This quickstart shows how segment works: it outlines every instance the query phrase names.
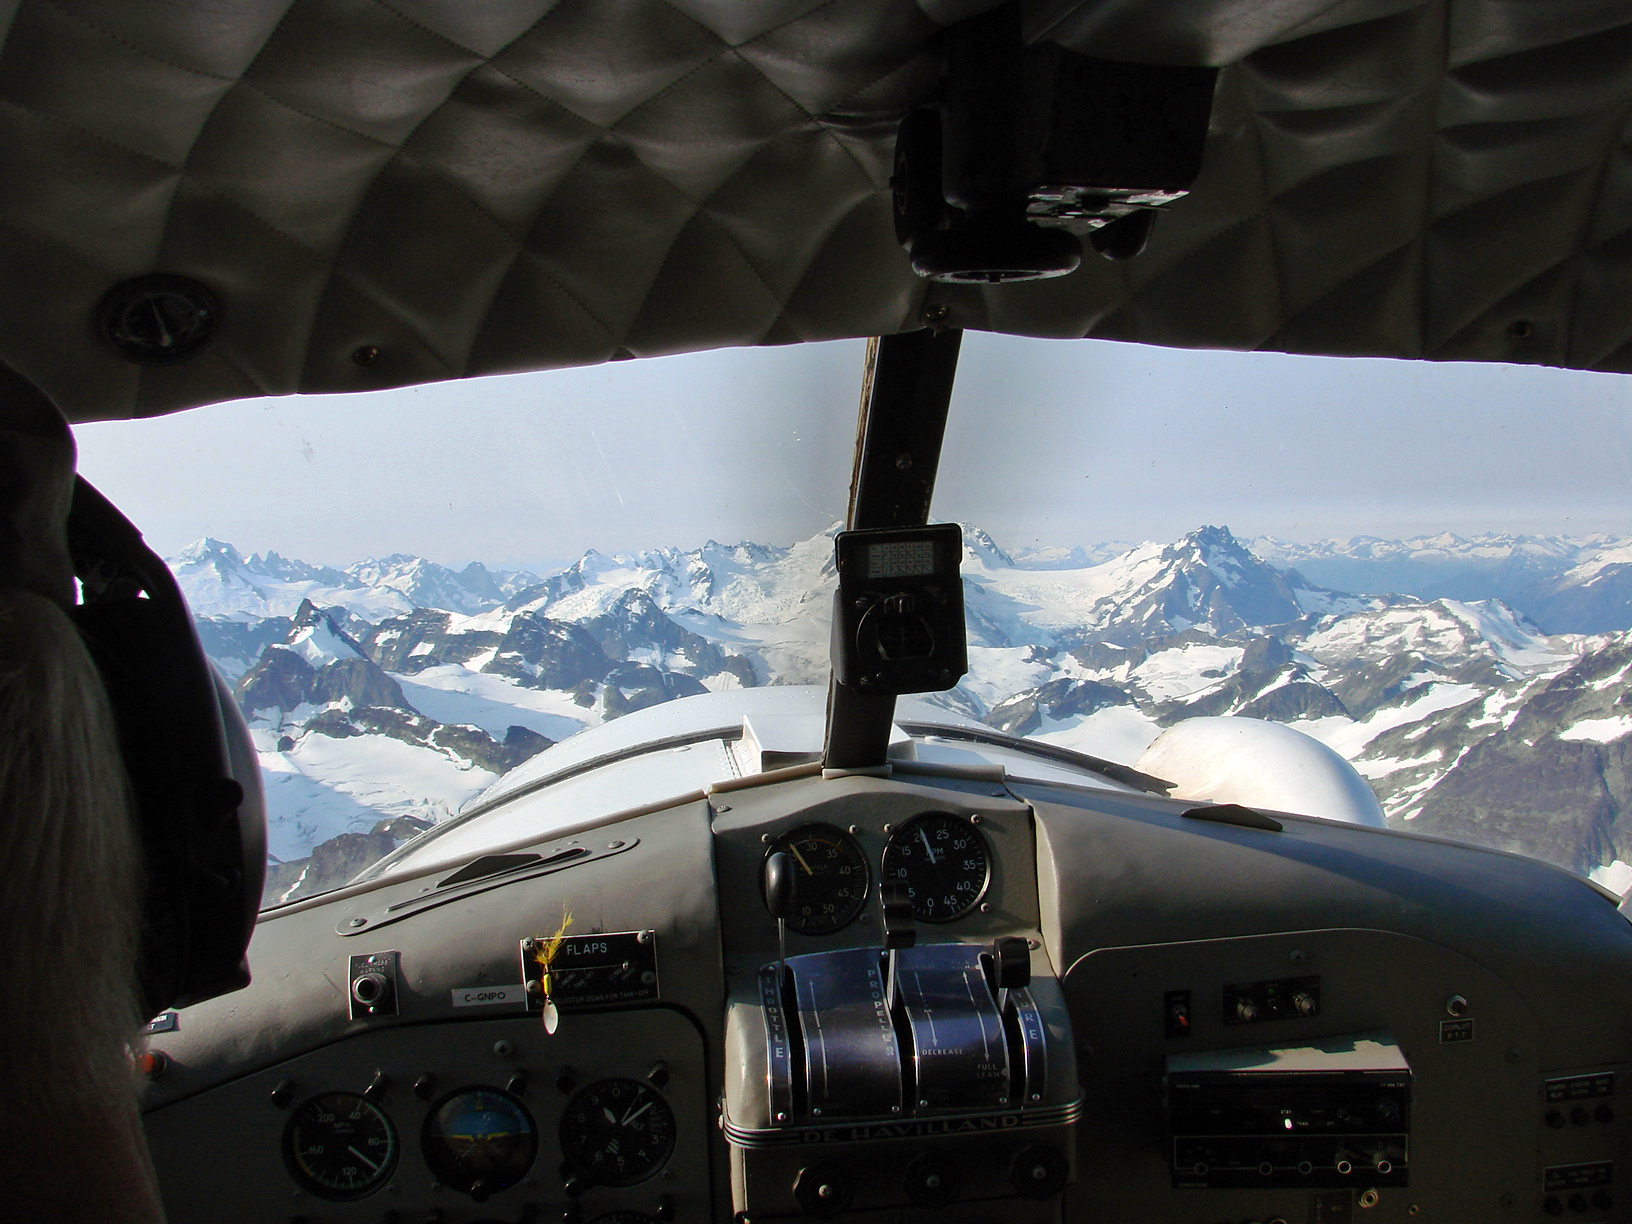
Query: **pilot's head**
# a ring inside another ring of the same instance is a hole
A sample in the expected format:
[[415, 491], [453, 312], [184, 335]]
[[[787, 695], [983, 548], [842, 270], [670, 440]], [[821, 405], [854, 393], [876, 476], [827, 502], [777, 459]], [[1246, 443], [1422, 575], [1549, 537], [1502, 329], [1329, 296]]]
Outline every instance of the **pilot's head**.
[[[152, 1224], [163, 1219], [138, 1119], [130, 1049], [138, 1024], [136, 961], [140, 920], [139, 853], [115, 727], [101, 678], [68, 614], [76, 592], [66, 528], [74, 489], [74, 447], [70, 431], [53, 406], [21, 377], [0, 365], [0, 873], [0, 996], [10, 1004], [0, 1035], [0, 1066], [7, 1067], [7, 1085], [0, 1099], [0, 1196], [7, 1218]], [[88, 1169], [69, 1150], [99, 1152]]]

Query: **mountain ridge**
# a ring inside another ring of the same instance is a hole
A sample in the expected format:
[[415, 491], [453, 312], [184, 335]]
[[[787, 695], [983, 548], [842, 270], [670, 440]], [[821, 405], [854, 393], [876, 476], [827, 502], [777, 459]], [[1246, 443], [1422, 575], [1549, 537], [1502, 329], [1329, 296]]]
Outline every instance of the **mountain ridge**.
[[[576, 730], [661, 701], [720, 688], [826, 681], [833, 528], [787, 547], [750, 543], [586, 554], [551, 574], [444, 568], [405, 553], [335, 569], [204, 540], [173, 562], [186, 593], [200, 598], [200, 637], [236, 682], [276, 796], [274, 853], [296, 865], [278, 871], [279, 888], [317, 889], [355, 855], [325, 846], [344, 833], [356, 848], [448, 815], [513, 764]], [[1593, 856], [1632, 850], [1617, 821], [1632, 798], [1617, 779], [1601, 794], [1571, 783], [1600, 816], [1584, 825], [1492, 815], [1547, 810], [1510, 728], [1530, 727], [1530, 745], [1572, 777], [1617, 758], [1622, 714], [1579, 686], [1550, 687], [1563, 675], [1628, 648], [1631, 633], [1550, 634], [1502, 599], [1428, 598], [1401, 592], [1350, 594], [1259, 556], [1224, 526], [1203, 526], [1172, 542], [1134, 545], [1097, 561], [1091, 548], [1011, 553], [976, 526], [965, 527], [964, 574], [972, 669], [956, 689], [930, 699], [1004, 730], [1130, 762], [1160, 729], [1189, 717], [1223, 714], [1284, 721], [1334, 746], [1371, 780], [1393, 824], [1515, 844], [1580, 871], [1605, 867]], [[1619, 563], [1613, 539], [1592, 542], [1604, 564], [1584, 570], [1583, 590]], [[1580, 570], [1581, 541], [1525, 544]], [[1433, 537], [1438, 548], [1489, 549], [1492, 538]], [[386, 770], [386, 781], [365, 781], [365, 766]]]

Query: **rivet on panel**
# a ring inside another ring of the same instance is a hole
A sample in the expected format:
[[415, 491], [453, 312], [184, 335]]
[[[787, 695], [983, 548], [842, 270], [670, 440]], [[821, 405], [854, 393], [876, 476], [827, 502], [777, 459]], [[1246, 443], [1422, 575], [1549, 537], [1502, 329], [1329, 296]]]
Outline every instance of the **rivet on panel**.
[[379, 347], [372, 345], [365, 345], [359, 347], [352, 352], [351, 357], [352, 362], [361, 367], [367, 367], [373, 365], [379, 360], [381, 353]]
[[1512, 322], [1507, 329], [1507, 333], [1510, 338], [1516, 340], [1523, 340], [1532, 336], [1534, 332], [1534, 324], [1528, 319], [1519, 319]]

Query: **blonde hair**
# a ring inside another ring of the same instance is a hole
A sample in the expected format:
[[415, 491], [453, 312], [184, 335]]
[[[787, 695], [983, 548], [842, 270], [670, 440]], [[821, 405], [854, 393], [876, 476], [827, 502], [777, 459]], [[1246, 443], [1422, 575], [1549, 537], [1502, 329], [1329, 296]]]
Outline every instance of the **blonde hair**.
[[66, 613], [52, 601], [22, 589], [0, 588], [0, 935], [0, 998], [8, 1001], [8, 1022], [0, 1027], [0, 1065], [8, 1068], [3, 1114], [45, 1105], [57, 1109], [119, 1099], [134, 1100], [129, 1048], [139, 1028], [136, 977], [140, 906], [140, 855], [112, 712], [97, 669]]

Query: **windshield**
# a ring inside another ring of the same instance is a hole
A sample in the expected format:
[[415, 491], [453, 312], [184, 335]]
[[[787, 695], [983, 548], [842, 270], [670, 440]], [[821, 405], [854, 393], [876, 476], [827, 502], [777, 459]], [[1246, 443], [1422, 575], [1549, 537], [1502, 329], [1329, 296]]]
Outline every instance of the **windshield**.
[[[971, 673], [950, 692], [924, 698], [949, 718], [1132, 765], [1162, 730], [1193, 716], [1238, 715], [1286, 723], [1337, 749], [1373, 786], [1391, 825], [1534, 854], [1624, 890], [1632, 876], [1611, 819], [1628, 797], [1619, 761], [1632, 725], [1622, 694], [1632, 655], [1631, 405], [1624, 378], [1543, 369], [1187, 352], [1085, 341], [1051, 342], [967, 335], [933, 515], [963, 524]], [[700, 354], [354, 396], [242, 401], [157, 420], [79, 426], [82, 471], [128, 513], [177, 572], [210, 652], [248, 716], [268, 786], [268, 905], [330, 890], [513, 777], [552, 777], [573, 735], [692, 694], [827, 683], [832, 531], [844, 516], [863, 357], [860, 342]], [[663, 764], [673, 778], [756, 767], [728, 743], [723, 757]], [[808, 758], [805, 742], [763, 751], [755, 762]]]

